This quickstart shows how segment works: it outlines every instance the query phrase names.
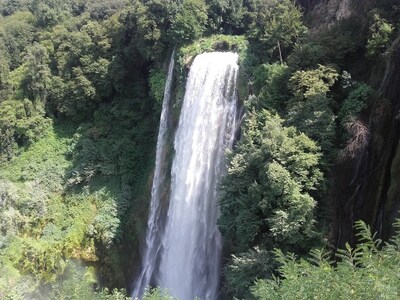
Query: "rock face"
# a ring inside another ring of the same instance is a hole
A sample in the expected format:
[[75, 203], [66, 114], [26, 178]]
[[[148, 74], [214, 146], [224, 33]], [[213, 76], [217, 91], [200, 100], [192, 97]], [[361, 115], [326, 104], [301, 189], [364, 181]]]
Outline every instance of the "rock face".
[[351, 12], [350, 0], [338, 0], [334, 1], [330, 1], [330, 2], [333, 6], [334, 10], [336, 10], [335, 16], [336, 20], [339, 20], [344, 19], [350, 17], [352, 10]]
[[324, 29], [329, 28], [337, 22], [343, 19], [349, 18], [352, 14], [354, 9], [351, 0], [322, 0], [313, 6], [311, 13], [313, 17], [312, 29], [317, 31]]
[[[353, 226], [354, 222], [361, 219], [371, 226], [373, 232], [377, 232], [379, 238], [386, 240], [392, 235], [392, 224], [399, 215], [400, 207], [400, 79], [400, 36], [392, 45], [385, 67], [384, 63], [374, 67], [380, 71], [374, 73], [370, 83], [379, 90], [378, 95], [371, 110], [364, 120], [365, 124], [369, 131], [369, 144], [361, 150], [356, 158], [346, 160], [337, 165], [333, 176], [334, 180], [330, 198], [333, 225], [330, 240], [331, 244], [342, 249], [347, 241], [354, 245], [357, 242]], [[317, 32], [328, 29], [340, 21], [351, 18], [357, 18], [367, 27], [367, 14], [381, 0], [298, 0], [311, 17], [311, 31]], [[384, 75], [380, 74], [381, 68], [385, 70]]]
[[400, 36], [392, 45], [383, 80], [379, 90], [379, 95], [369, 116], [370, 143], [360, 154], [356, 159], [343, 162], [337, 169], [334, 195], [332, 201], [334, 205], [334, 229], [331, 241], [338, 247], [343, 247], [348, 240], [352, 245], [356, 242], [353, 230], [354, 222], [361, 219], [371, 225], [372, 231], [378, 233], [378, 237], [387, 240], [391, 234], [391, 223], [399, 216], [400, 204], [400, 146], [399, 142], [400, 134], [400, 40]]

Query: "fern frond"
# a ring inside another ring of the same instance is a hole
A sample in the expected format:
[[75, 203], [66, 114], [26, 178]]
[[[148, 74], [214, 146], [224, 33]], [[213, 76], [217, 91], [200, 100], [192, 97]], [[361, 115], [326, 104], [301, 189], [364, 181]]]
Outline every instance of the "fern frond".
[[356, 221], [354, 226], [356, 230], [357, 231], [356, 236], [363, 245], [367, 245], [370, 247], [375, 247], [374, 239], [375, 235], [372, 234], [370, 226], [365, 223], [364, 221], [360, 220], [358, 221]]
[[307, 261], [312, 264], [319, 267], [325, 264], [329, 264], [333, 263], [329, 260], [330, 254], [330, 252], [326, 251], [323, 249], [312, 249], [309, 254], [310, 254], [310, 257], [307, 258]]

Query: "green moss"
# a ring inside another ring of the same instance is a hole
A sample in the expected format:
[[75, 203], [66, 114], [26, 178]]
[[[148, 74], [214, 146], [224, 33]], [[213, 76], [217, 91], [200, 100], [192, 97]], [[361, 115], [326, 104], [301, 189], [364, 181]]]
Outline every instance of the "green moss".
[[161, 104], [163, 99], [165, 85], [167, 78], [167, 76], [165, 72], [161, 70], [155, 69], [151, 69], [150, 72], [149, 82], [150, 86], [150, 95], [155, 99], [158, 104]]
[[196, 55], [206, 52], [219, 51], [233, 51], [239, 53], [239, 60], [241, 61], [245, 60], [248, 43], [244, 36], [220, 35], [212, 35], [212, 36], [199, 39], [193, 43], [182, 47], [177, 51], [177, 62], [180, 67], [188, 67]]
[[220, 51], [231, 51], [239, 54], [239, 61], [240, 69], [238, 79], [238, 84], [237, 86], [239, 98], [242, 102], [247, 97], [248, 93], [248, 79], [250, 71], [249, 55], [248, 50], [248, 42], [245, 36], [225, 35], [220, 34], [218, 35], [214, 35], [202, 38], [188, 45], [183, 46], [179, 48], [176, 55], [177, 57], [177, 68], [176, 83], [174, 90], [174, 108], [173, 117], [175, 121], [179, 118], [180, 108], [184, 96], [186, 79], [187, 74], [190, 66], [195, 57], [199, 54], [207, 52]]

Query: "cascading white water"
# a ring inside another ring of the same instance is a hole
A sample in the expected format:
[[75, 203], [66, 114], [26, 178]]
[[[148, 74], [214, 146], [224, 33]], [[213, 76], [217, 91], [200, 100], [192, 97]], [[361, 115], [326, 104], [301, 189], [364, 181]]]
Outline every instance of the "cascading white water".
[[161, 244], [160, 238], [162, 233], [160, 226], [160, 215], [162, 194], [165, 183], [165, 173], [166, 149], [168, 133], [169, 113], [174, 64], [175, 64], [174, 57], [175, 51], [172, 52], [166, 83], [164, 91], [164, 95], [157, 140], [155, 169], [152, 186], [150, 208], [150, 212], [147, 224], [146, 243], [142, 260], [142, 268], [140, 273], [135, 282], [132, 296], [141, 298], [147, 285], [149, 285], [156, 266]]
[[218, 210], [216, 185], [224, 169], [224, 150], [232, 145], [236, 126], [237, 102], [235, 90], [238, 67], [238, 54], [215, 52], [198, 55], [192, 64], [186, 86], [186, 90], [174, 143], [175, 155], [172, 166], [170, 203], [168, 211], [166, 228], [162, 239], [163, 247], [159, 269], [156, 279], [159, 286], [169, 289], [172, 295], [182, 300], [189, 300], [199, 297], [203, 299], [216, 299], [219, 284], [220, 270], [221, 238], [217, 225]]
[[[216, 187], [219, 179], [224, 171], [224, 151], [232, 146], [236, 129], [237, 113], [236, 81], [238, 70], [238, 54], [215, 52], [198, 55], [193, 62], [189, 74], [178, 126], [174, 141], [175, 154], [172, 165], [170, 199], [165, 228], [160, 228], [158, 219], [160, 208], [160, 196], [156, 197], [160, 182], [157, 176], [157, 165], [163, 162], [162, 158], [158, 159], [158, 152], [161, 147], [162, 134], [160, 133], [157, 145], [156, 172], [153, 183], [151, 206], [146, 239], [146, 250], [143, 260], [142, 270], [135, 284], [133, 296], [142, 298], [144, 287], [150, 283], [168, 289], [173, 296], [183, 300], [192, 300], [196, 297], [203, 299], [217, 299], [220, 274], [221, 236], [217, 227], [218, 208]], [[160, 132], [161, 132], [162, 121], [160, 121]]]

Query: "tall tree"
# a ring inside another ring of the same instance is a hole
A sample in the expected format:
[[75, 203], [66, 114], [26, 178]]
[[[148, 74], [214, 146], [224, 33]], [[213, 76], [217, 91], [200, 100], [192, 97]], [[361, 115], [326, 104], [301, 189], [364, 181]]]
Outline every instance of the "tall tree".
[[292, 48], [300, 36], [304, 33], [306, 29], [302, 22], [302, 13], [291, 0], [256, 0], [254, 3], [254, 7], [255, 11], [252, 14], [252, 22], [248, 34], [248, 36], [254, 47], [255, 52], [262, 57], [264, 52], [274, 59], [278, 59], [282, 62], [287, 50]]
[[51, 73], [50, 69], [48, 65], [50, 61], [48, 53], [46, 48], [42, 45], [35, 43], [28, 49], [25, 58], [27, 72], [25, 80], [27, 92], [31, 99], [35, 101], [41, 101], [44, 105], [46, 101], [50, 83]]
[[200, 38], [205, 30], [206, 26], [207, 18], [207, 8], [206, 4], [204, 0], [185, 0], [181, 6], [180, 6], [176, 16], [175, 17], [172, 24], [172, 33], [176, 42], [181, 43], [186, 43], [194, 40]]
[[[293, 127], [283, 127], [283, 119], [264, 110], [256, 113], [251, 113], [247, 118], [242, 138], [234, 152], [229, 154], [229, 166], [228, 173], [222, 181], [220, 203], [221, 215], [218, 222], [221, 231], [228, 242], [233, 246], [234, 254], [232, 261], [227, 267], [226, 275], [228, 283], [228, 290], [234, 291], [235, 296], [247, 298], [247, 289], [258, 276], [271, 276], [273, 267], [270, 252], [276, 247], [300, 253], [309, 249], [315, 240], [316, 236], [314, 229], [314, 210], [316, 203], [311, 193], [320, 186], [322, 177], [319, 165], [321, 154], [318, 146], [306, 136], [300, 133]], [[254, 247], [255, 251], [247, 252]]]
[[32, 0], [30, 4], [30, 8], [33, 14], [36, 16], [38, 25], [42, 27], [52, 26], [56, 24], [64, 18], [70, 14], [70, 7], [66, 1], [60, 0]]
[[295, 72], [290, 79], [289, 86], [295, 96], [289, 102], [287, 106], [287, 123], [292, 126], [296, 126], [301, 131], [318, 143], [321, 147], [325, 154], [330, 153], [333, 143], [333, 139], [335, 135], [335, 116], [331, 107], [331, 100], [328, 95], [328, 92], [339, 76], [336, 70], [331, 67], [319, 65], [318, 68], [310, 70], [300, 70]]

